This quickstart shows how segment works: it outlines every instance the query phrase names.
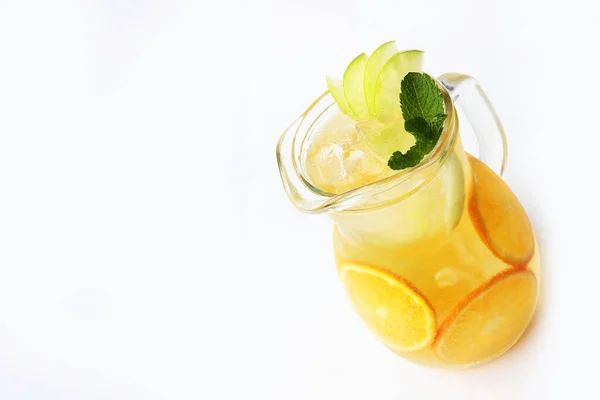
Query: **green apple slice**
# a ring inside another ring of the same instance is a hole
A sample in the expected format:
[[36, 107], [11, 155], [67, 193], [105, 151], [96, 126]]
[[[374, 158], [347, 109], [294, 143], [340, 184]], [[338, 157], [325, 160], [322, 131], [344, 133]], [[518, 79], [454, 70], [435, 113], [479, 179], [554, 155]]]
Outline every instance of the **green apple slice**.
[[346, 99], [350, 107], [358, 119], [363, 119], [368, 117], [369, 113], [364, 91], [364, 79], [365, 69], [368, 59], [367, 53], [363, 53], [358, 56], [349, 64], [344, 73], [343, 80], [343, 88]]
[[354, 113], [350, 107], [347, 101], [344, 93], [343, 84], [341, 80], [337, 79], [327, 76], [326, 79], [328, 89], [334, 100], [342, 112], [347, 115], [354, 119], [358, 119]]
[[459, 222], [463, 213], [465, 198], [464, 172], [459, 157], [453, 152], [446, 161], [441, 172], [445, 187], [445, 218], [446, 228], [448, 233], [452, 232]]
[[375, 92], [377, 80], [381, 71], [381, 69], [389, 59], [392, 56], [398, 52], [395, 40], [389, 42], [385, 43], [376, 49], [369, 58], [365, 68], [364, 85], [365, 96], [370, 116], [371, 115], [375, 115]]
[[424, 52], [417, 50], [410, 50], [396, 53], [388, 60], [382, 68], [376, 83], [375, 96], [375, 113], [379, 121], [386, 123], [391, 123], [402, 118], [399, 95], [400, 93], [401, 82], [405, 75], [410, 72], [418, 72], [422, 71], [423, 60]]

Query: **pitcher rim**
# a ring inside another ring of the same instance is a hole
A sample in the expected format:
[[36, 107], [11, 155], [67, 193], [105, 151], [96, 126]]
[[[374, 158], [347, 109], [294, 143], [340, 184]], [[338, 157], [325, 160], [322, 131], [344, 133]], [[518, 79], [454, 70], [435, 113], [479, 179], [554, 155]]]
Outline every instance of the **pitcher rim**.
[[[330, 92], [326, 91], [319, 96], [307, 108], [283, 133], [277, 143], [277, 161], [287, 194], [294, 205], [303, 212], [312, 213], [321, 213], [331, 211], [368, 211], [401, 201], [414, 193], [427, 184], [429, 180], [425, 181], [409, 192], [397, 198], [380, 205], [370, 206], [366, 209], [362, 208], [352, 208], [352, 205], [364, 198], [365, 194], [373, 192], [382, 193], [405, 181], [418, 172], [431, 167], [436, 168], [431, 177], [435, 175], [448, 156], [456, 141], [457, 114], [450, 95], [444, 85], [440, 83], [438, 79], [432, 77], [438, 85], [444, 101], [445, 111], [448, 116], [443, 123], [443, 130], [438, 141], [432, 151], [427, 154], [416, 166], [401, 170], [390, 176], [342, 193], [337, 194], [324, 191], [313, 185], [305, 175], [298, 161], [298, 155], [296, 151], [296, 142], [302, 123], [316, 106], [326, 99]], [[299, 206], [292, 197], [291, 189], [285, 179], [285, 167], [281, 156], [283, 140], [292, 132], [293, 129], [293, 136], [291, 148], [291, 162], [293, 166], [293, 170], [302, 185], [314, 195], [321, 198], [316, 206], [308, 208]], [[315, 122], [336, 103], [332, 100], [317, 117], [311, 121], [307, 134], [311, 132]]]

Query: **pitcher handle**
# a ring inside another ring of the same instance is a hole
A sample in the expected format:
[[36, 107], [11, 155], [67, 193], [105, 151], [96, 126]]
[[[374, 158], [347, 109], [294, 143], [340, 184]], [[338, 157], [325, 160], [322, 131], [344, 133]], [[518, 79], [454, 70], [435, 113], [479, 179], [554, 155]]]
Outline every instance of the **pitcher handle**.
[[468, 75], [457, 73], [447, 73], [442, 75], [438, 79], [447, 89], [454, 103], [460, 106], [470, 123], [476, 136], [479, 147], [479, 158], [500, 176], [503, 176], [507, 155], [507, 143], [503, 127], [497, 114], [487, 96], [474, 78]]

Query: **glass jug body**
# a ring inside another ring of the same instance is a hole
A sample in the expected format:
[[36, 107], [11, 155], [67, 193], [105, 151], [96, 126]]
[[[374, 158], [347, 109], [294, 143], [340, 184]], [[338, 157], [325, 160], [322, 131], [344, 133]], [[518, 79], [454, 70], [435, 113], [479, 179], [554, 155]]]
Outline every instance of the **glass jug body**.
[[[381, 180], [338, 194], [324, 192], [312, 184], [305, 167], [307, 150], [318, 127], [337, 111], [325, 94], [283, 135], [278, 146], [278, 159], [284, 185], [292, 202], [304, 212], [327, 213], [334, 221], [334, 253], [337, 270], [357, 314], [381, 342], [402, 357], [422, 364], [443, 367], [461, 367], [493, 359], [508, 350], [524, 332], [535, 310], [540, 278], [539, 253], [529, 219], [518, 200], [499, 175], [481, 161], [464, 151], [460, 137], [458, 119], [454, 105], [458, 97], [456, 89], [463, 75], [450, 74], [440, 79], [450, 92], [440, 85], [448, 115], [441, 138], [434, 150], [417, 166]], [[488, 150], [497, 171], [502, 172], [506, 152], [501, 127], [492, 108], [489, 114], [500, 129], [501, 156]], [[494, 121], [467, 113], [474, 128]], [[477, 86], [486, 106], [492, 107]]]

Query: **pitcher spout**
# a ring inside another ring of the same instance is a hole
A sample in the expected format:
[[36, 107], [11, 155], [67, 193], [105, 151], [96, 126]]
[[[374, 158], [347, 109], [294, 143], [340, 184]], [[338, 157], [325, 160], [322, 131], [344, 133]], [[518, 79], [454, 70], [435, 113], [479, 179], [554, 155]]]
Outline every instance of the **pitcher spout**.
[[301, 151], [300, 144], [301, 140], [297, 140], [300, 127], [311, 109], [326, 97], [328, 93], [325, 93], [317, 99], [309, 109], [293, 122], [283, 133], [278, 142], [276, 151], [278, 167], [285, 191], [293, 205], [301, 211], [308, 213], [319, 213], [325, 211], [328, 197], [319, 194], [318, 189], [310, 187], [310, 183], [306, 180], [301, 169]]

